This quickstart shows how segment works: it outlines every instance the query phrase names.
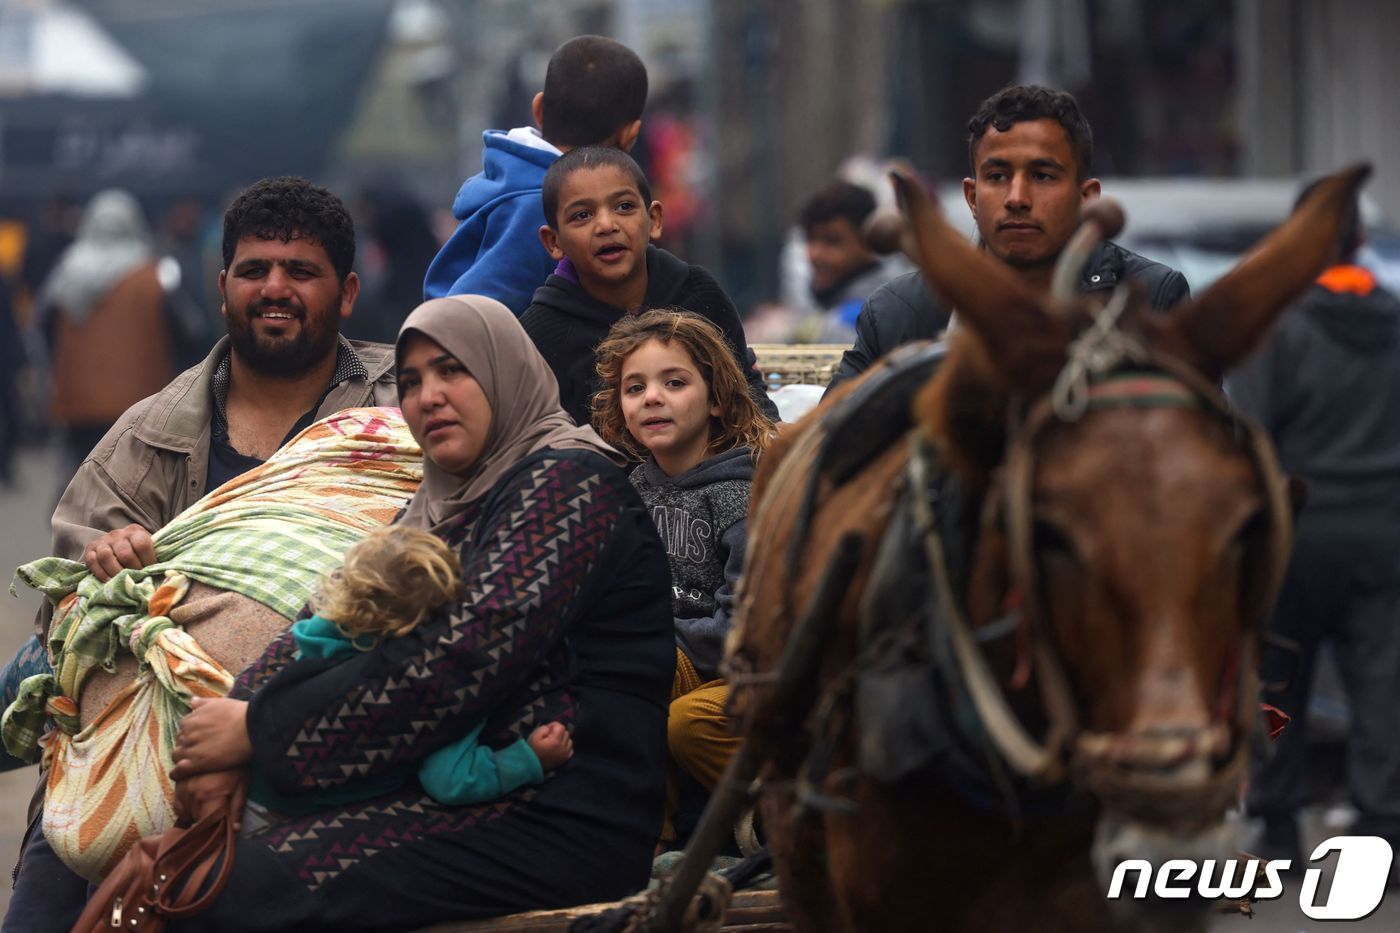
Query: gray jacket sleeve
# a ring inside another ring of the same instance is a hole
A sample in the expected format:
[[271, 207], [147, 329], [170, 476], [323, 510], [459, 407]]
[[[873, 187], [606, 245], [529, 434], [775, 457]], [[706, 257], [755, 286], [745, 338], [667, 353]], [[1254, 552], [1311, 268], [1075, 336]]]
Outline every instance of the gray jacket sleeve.
[[[79, 561], [87, 544], [104, 534], [131, 524], [137, 524], [153, 533], [165, 524], [164, 516], [151, 516], [133, 498], [122, 491], [101, 462], [89, 456], [81, 465], [57, 504], [51, 520], [52, 540], [50, 553], [54, 556]], [[44, 600], [35, 619], [35, 629], [41, 640], [45, 637], [53, 608]]]
[[744, 560], [746, 532], [746, 519], [739, 519], [722, 534], [720, 541], [721, 548], [726, 551], [723, 583], [715, 594], [716, 609], [713, 616], [675, 620], [677, 644], [695, 666], [698, 672], [708, 680], [717, 677], [731, 623], [730, 619], [736, 600], [736, 591]]
[[856, 323], [856, 337], [853, 346], [844, 352], [837, 371], [825, 391], [829, 392], [843, 382], [858, 376], [871, 366], [886, 351], [881, 345], [880, 333], [876, 324], [877, 300], [881, 298], [882, 292], [877, 290], [866, 302], [859, 313]]
[[1181, 272], [1173, 270], [1161, 282], [1150, 300], [1151, 306], [1158, 310], [1169, 310], [1191, 298], [1191, 293], [1187, 280]]
[[121, 489], [101, 463], [89, 457], [82, 464], [59, 501], [52, 518], [52, 555], [79, 561], [88, 543], [104, 534], [131, 524], [137, 524], [153, 533], [164, 525], [167, 516], [151, 515]]
[[899, 276], [884, 284], [870, 295], [857, 317], [855, 342], [852, 348], [844, 353], [838, 370], [828, 386], [828, 392], [838, 385], [863, 373], [881, 357], [903, 345], [917, 340], [936, 339], [948, 324], [949, 314], [929, 290], [921, 274], [916, 271]]

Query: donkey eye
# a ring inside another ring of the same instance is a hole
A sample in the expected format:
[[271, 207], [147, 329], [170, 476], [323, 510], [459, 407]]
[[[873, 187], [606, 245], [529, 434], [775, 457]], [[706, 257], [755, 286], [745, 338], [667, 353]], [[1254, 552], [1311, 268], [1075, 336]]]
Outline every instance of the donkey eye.
[[1266, 553], [1269, 527], [1267, 513], [1261, 508], [1246, 518], [1229, 541], [1222, 554], [1223, 563], [1238, 566], [1247, 559], [1253, 561], [1262, 558]]
[[1076, 559], [1076, 553], [1072, 544], [1066, 535], [1054, 525], [1042, 520], [1035, 520], [1033, 528], [1033, 545], [1036, 553], [1047, 557], [1051, 556], [1070, 559]]
[[1233, 539], [1238, 546], [1256, 542], [1265, 536], [1268, 529], [1268, 516], [1265, 510], [1261, 507], [1248, 516], [1241, 524]]

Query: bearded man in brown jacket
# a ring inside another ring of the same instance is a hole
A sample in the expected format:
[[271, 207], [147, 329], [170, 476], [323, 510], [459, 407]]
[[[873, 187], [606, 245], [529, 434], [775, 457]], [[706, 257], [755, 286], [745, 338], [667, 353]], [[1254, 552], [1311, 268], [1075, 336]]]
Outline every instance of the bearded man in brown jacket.
[[[52, 516], [53, 555], [81, 561], [104, 582], [124, 568], [140, 568], [155, 561], [151, 534], [209, 491], [263, 462], [284, 443], [314, 421], [348, 408], [375, 405], [398, 406], [392, 346], [350, 341], [339, 335], [340, 322], [351, 314], [360, 286], [352, 267], [356, 248], [353, 224], [342, 202], [328, 191], [297, 177], [260, 180], [237, 197], [225, 214], [220, 288], [227, 331], [204, 360], [125, 412], [85, 458]], [[69, 930], [87, 897], [87, 882], [60, 862], [38, 828], [39, 808], [35, 806], [4, 928]], [[217, 656], [219, 642], [270, 640], [287, 622], [252, 611], [255, 603], [237, 606], [238, 626], [213, 626], [205, 647]], [[239, 595], [204, 588], [183, 600], [181, 625], [219, 617]], [[36, 621], [37, 635], [20, 657], [40, 648], [51, 613], [44, 608]], [[85, 689], [81, 706], [102, 707]]]

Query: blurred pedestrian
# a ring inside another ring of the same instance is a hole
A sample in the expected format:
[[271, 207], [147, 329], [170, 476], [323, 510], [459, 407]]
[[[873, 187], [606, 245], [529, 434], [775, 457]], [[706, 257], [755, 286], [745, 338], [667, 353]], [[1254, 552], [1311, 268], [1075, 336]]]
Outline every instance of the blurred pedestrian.
[[171, 333], [173, 358], [176, 368], [182, 370], [202, 360], [222, 331], [218, 317], [208, 308], [205, 283], [209, 276], [204, 257], [205, 211], [198, 198], [186, 196], [175, 200], [163, 214], [156, 236], [156, 251], [159, 255], [158, 268], [166, 295], [166, 311]]
[[409, 193], [394, 186], [381, 186], [363, 192], [360, 199], [362, 211], [366, 216], [371, 248], [379, 258], [380, 268], [373, 280], [366, 276], [355, 314], [342, 325], [342, 333], [351, 338], [393, 344], [405, 317], [421, 303], [424, 274], [437, 252], [439, 246], [427, 209]]
[[873, 292], [907, 269], [876, 255], [865, 243], [861, 227], [877, 208], [874, 195], [864, 187], [838, 179], [817, 191], [802, 206], [799, 217], [811, 270], [810, 285], [812, 298], [824, 313], [813, 342], [852, 344], [855, 339], [855, 323], [862, 306]]
[[1400, 299], [1378, 284], [1372, 273], [1354, 262], [1364, 234], [1355, 202], [1339, 236], [1336, 259], [1303, 298], [1282, 316], [1269, 343], [1226, 383], [1234, 403], [1257, 419], [1272, 436], [1283, 469], [1307, 482], [1307, 498], [1298, 516], [1293, 556], [1270, 622], [1270, 632], [1293, 643], [1293, 651], [1270, 646], [1263, 659], [1264, 699], [1293, 717], [1264, 760], [1255, 763], [1247, 799], [1249, 813], [1264, 820], [1258, 854], [1302, 862], [1296, 813], [1305, 802], [1306, 709], [1322, 643], [1331, 642], [1352, 709], [1346, 771], [1349, 794], [1358, 814], [1352, 833], [1381, 836], [1400, 849], [1400, 750], [1395, 727], [1400, 700], [1400, 418]]
[[73, 241], [81, 215], [81, 206], [65, 192], [55, 192], [43, 202], [26, 234], [26, 242], [20, 276], [26, 299], [32, 303], [61, 256]]
[[106, 190], [95, 196], [86, 208], [75, 239], [64, 252], [39, 291], [37, 320], [49, 343], [52, 390], [50, 416], [63, 431], [64, 483], [125, 409], [162, 388], [173, 375], [171, 340], [165, 313], [164, 293], [157, 274], [150, 232], [138, 201], [122, 190]]
[[14, 312], [13, 291], [6, 277], [0, 273], [0, 487], [9, 486], [13, 481], [13, 463], [21, 433], [21, 416], [17, 380], [26, 357]]

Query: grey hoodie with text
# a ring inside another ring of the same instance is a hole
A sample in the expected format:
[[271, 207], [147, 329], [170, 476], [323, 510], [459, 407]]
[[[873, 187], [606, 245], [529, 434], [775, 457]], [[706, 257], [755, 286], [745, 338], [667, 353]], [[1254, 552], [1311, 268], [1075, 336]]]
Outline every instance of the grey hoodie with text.
[[754, 467], [750, 448], [741, 447], [710, 457], [680, 476], [668, 477], [650, 457], [633, 471], [630, 478], [650, 512], [668, 554], [671, 569], [677, 645], [706, 680], [717, 677], [744, 556], [747, 509]]

